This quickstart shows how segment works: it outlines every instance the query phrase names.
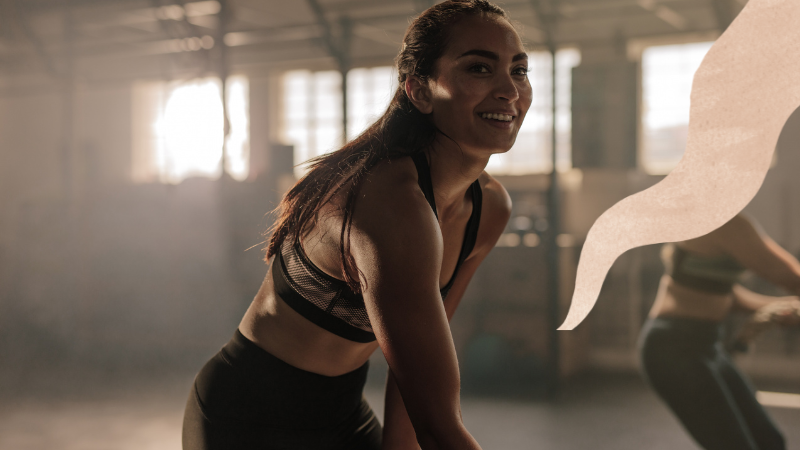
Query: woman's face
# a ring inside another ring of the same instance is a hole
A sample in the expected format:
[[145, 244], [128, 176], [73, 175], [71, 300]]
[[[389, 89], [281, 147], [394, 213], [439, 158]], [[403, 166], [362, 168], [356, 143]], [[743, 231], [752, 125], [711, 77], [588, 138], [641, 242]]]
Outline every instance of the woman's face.
[[436, 64], [436, 72], [428, 83], [432, 119], [435, 125], [448, 136], [458, 142], [462, 148], [491, 153], [505, 152], [512, 146], [531, 102], [531, 87], [527, 76], [528, 60], [520, 38], [508, 21], [493, 15], [467, 17], [456, 24], [451, 30], [448, 46]]

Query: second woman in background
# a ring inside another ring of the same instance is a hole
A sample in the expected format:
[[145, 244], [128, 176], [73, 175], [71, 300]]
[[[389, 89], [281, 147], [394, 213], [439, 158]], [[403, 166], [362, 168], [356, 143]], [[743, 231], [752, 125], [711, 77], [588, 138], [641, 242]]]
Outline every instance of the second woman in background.
[[757, 294], [736, 283], [738, 278], [746, 268], [794, 294], [800, 294], [800, 262], [755, 227], [748, 218], [740, 214], [718, 229], [697, 239], [665, 245], [662, 254], [666, 268], [657, 297], [640, 337], [642, 368], [649, 383], [675, 414], [694, 439], [706, 450], [785, 450], [784, 438], [758, 401], [750, 384], [733, 364], [723, 348], [721, 340], [721, 322], [732, 309], [738, 308], [749, 311], [763, 311], [780, 305], [785, 312], [769, 315], [776, 323], [795, 324], [799, 320], [796, 312], [799, 302], [797, 297], [771, 297]]

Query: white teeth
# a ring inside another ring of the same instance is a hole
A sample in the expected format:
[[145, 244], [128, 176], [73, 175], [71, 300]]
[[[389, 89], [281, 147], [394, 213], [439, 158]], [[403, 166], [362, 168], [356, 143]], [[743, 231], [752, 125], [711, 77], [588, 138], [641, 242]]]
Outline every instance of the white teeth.
[[482, 112], [481, 117], [487, 119], [492, 119], [502, 121], [511, 121], [513, 117], [512, 115], [501, 114], [491, 113], [483, 113]]

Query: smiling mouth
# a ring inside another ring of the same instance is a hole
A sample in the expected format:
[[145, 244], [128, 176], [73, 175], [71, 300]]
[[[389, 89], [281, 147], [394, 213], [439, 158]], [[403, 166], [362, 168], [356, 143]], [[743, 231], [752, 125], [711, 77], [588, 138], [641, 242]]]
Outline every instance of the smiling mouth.
[[494, 120], [502, 122], [510, 122], [513, 120], [514, 116], [505, 114], [487, 113], [481, 113], [480, 116], [481, 118]]

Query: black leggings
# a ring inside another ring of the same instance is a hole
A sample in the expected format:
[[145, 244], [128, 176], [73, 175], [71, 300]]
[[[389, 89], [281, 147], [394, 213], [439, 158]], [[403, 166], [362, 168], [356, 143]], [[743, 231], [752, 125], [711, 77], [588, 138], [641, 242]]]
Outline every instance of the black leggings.
[[715, 322], [684, 318], [659, 318], [647, 320], [639, 339], [642, 368], [648, 382], [674, 413], [694, 439], [706, 450], [785, 450], [784, 438], [764, 409], [755, 398], [753, 389], [745, 378], [734, 366], [724, 351], [720, 342], [720, 325]]
[[309, 372], [293, 367], [262, 349], [247, 339], [237, 330], [233, 337], [202, 369], [196, 378], [186, 406], [183, 428], [183, 450], [248, 449], [271, 450], [379, 450], [381, 443], [382, 428], [375, 415], [363, 397], [363, 391], [368, 369], [368, 363], [352, 372], [337, 377], [329, 377]]

